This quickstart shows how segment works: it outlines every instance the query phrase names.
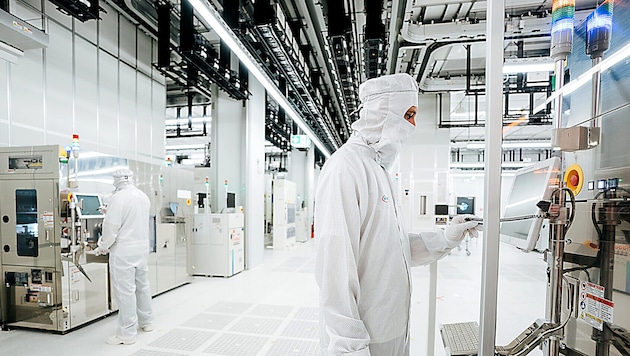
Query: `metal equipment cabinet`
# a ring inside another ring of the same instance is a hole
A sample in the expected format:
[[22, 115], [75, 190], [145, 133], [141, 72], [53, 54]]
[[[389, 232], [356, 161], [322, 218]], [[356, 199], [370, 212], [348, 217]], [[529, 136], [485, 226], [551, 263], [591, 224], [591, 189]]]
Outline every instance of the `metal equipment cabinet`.
[[226, 214], [195, 214], [195, 226], [193, 230], [193, 246], [192, 271], [194, 275], [215, 276], [229, 277], [244, 270], [244, 236], [243, 232], [244, 220], [244, 213], [228, 213]]

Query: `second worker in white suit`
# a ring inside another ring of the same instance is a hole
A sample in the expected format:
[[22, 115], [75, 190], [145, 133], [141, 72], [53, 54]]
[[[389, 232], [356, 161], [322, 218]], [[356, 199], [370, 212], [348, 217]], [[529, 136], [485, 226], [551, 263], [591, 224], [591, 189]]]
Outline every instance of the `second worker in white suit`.
[[477, 222], [466, 222], [463, 216], [456, 216], [446, 230], [417, 234], [408, 234], [403, 224], [390, 175], [388, 171], [400, 152], [403, 143], [414, 131], [418, 100], [417, 82], [408, 74], [395, 74], [368, 80], [359, 87], [359, 95], [362, 105], [358, 120], [352, 124], [353, 136], [327, 160], [320, 174], [315, 202], [315, 239], [317, 244], [316, 265], [316, 280], [320, 289], [320, 330], [321, 350], [323, 355], [384, 356], [403, 356], [409, 354], [409, 332], [411, 289], [410, 267], [429, 263], [442, 257], [459, 244], [467, 232], [476, 237]]
[[137, 328], [146, 331], [152, 331], [154, 318], [151, 303], [151, 296], [148, 275], [150, 199], [142, 191], [135, 187], [133, 180], [133, 172], [127, 169], [120, 169], [113, 173], [115, 190], [109, 202], [103, 223], [103, 230], [98, 242], [97, 254], [103, 254], [109, 252], [109, 268], [111, 276], [112, 287], [119, 310], [116, 334], [107, 339], [107, 344], [133, 344], [136, 340]]

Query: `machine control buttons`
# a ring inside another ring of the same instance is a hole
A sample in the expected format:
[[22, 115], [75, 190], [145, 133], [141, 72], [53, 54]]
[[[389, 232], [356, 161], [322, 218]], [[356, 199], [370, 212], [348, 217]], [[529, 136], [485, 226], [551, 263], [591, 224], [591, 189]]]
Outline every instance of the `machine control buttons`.
[[4, 248], [4, 252], [9, 252], [10, 250], [10, 246], [8, 245], [4, 245], [3, 250]]
[[9, 222], [9, 218], [6, 214], [2, 219], [4, 223], [8, 223]]

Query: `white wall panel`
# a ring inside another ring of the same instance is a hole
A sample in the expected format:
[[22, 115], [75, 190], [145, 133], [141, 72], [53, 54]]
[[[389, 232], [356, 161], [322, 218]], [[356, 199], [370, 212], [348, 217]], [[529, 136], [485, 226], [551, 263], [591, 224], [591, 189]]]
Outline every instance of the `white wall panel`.
[[99, 151], [104, 153], [113, 154], [118, 154], [118, 60], [100, 49], [99, 54], [99, 66], [98, 70], [99, 74], [99, 102], [98, 113], [99, 117], [98, 121]]
[[119, 44], [120, 52], [120, 59], [128, 64], [135, 69], [136, 66], [136, 33], [137, 29], [135, 25], [131, 23], [128, 19], [123, 16], [120, 16], [119, 19], [120, 40]]
[[9, 137], [10, 133], [8, 121], [0, 119], [0, 147], [4, 146], [8, 146], [10, 145], [10, 141]]
[[148, 159], [151, 155], [151, 139], [152, 109], [151, 94], [152, 96], [151, 79], [141, 73], [137, 73], [137, 98], [136, 103], [137, 107], [136, 112], [137, 133], [136, 149], [138, 156], [144, 159]]
[[45, 136], [43, 128], [26, 127], [22, 125], [16, 124], [13, 123], [11, 129], [10, 146], [20, 146], [43, 145]]
[[[97, 25], [98, 21], [94, 20], [90, 20], [85, 22], [80, 21], [75, 19], [74, 22], [75, 28], [75, 32], [83, 37], [89, 41], [93, 44], [97, 44]], [[95, 64], [97, 62], [94, 62], [94, 66]]]
[[100, 2], [99, 5], [105, 9], [105, 12], [101, 12], [100, 15], [102, 19], [99, 23], [99, 46], [115, 56], [118, 56], [118, 13], [104, 2]]
[[[45, 95], [45, 127], [48, 133], [64, 136], [65, 134], [67, 142], [71, 142], [71, 135], [75, 129], [73, 111], [73, 86], [72, 67], [73, 63], [72, 54], [72, 35], [70, 31], [54, 22], [49, 22], [49, 32], [50, 45], [45, 51], [46, 56], [45, 61], [46, 90]], [[48, 144], [56, 144], [61, 143], [55, 139], [51, 141], [41, 142]]]
[[8, 72], [9, 65], [5, 60], [0, 60], [0, 146], [10, 146], [10, 134], [11, 132], [8, 119], [9, 119], [9, 111]]
[[50, 2], [45, 2], [46, 13], [50, 19], [49, 23], [54, 21], [61, 25], [67, 29], [72, 29], [72, 17], [64, 14], [57, 10], [56, 6]]
[[143, 30], [137, 29], [137, 69], [150, 76], [152, 71], [151, 67], [152, 55], [152, 45], [153, 41], [152, 38], [145, 34]]
[[126, 157], [135, 159], [136, 123], [136, 71], [122, 62], [119, 62], [119, 71], [120, 75], [119, 88], [119, 150], [120, 154]]
[[152, 155], [163, 160], [165, 157], [165, 124], [164, 122], [165, 118], [166, 96], [165, 87], [161, 84], [152, 80]]
[[[65, 146], [69, 146], [72, 141], [72, 133], [65, 133], [47, 130], [46, 129], [45, 136], [46, 144], [56, 144]], [[81, 150], [87, 150], [82, 141], [81, 140]], [[82, 136], [81, 139], [82, 140]]]
[[97, 51], [96, 46], [85, 40], [75, 35], [75, 132], [80, 134], [81, 144], [86, 150], [97, 150], [99, 137], [98, 128], [98, 112], [97, 69]]
[[[25, 52], [18, 65], [10, 64], [10, 81], [11, 101], [9, 105], [11, 113], [12, 124], [20, 124], [33, 127], [35, 129], [41, 129], [44, 125], [44, 103], [43, 66], [42, 62], [43, 54], [43, 50], [31, 50]], [[12, 134], [12, 146], [16, 137]], [[36, 144], [42, 144], [44, 140], [39, 140]]]
[[0, 121], [8, 120], [9, 116], [9, 102], [8, 79], [8, 72], [9, 64], [4, 60], [0, 59]]

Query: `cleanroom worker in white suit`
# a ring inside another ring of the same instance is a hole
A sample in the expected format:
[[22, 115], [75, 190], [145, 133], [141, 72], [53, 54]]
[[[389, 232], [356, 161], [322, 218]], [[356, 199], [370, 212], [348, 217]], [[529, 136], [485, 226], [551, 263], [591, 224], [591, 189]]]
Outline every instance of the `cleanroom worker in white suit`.
[[109, 202], [103, 223], [102, 235], [99, 239], [95, 254], [104, 254], [109, 252], [109, 268], [111, 276], [112, 287], [119, 310], [116, 334], [107, 338], [107, 344], [135, 344], [138, 326], [141, 330], [148, 332], [153, 330], [154, 317], [151, 304], [151, 296], [148, 275], [150, 199], [133, 184], [133, 172], [127, 169], [120, 169], [114, 172], [114, 185], [116, 189]]
[[417, 234], [408, 234], [400, 218], [401, 214], [388, 170], [397, 157], [405, 140], [414, 132], [418, 98], [417, 82], [408, 74], [395, 74], [368, 80], [359, 87], [359, 96], [362, 104], [357, 121], [352, 124], [353, 136], [327, 160], [319, 177], [315, 203], [316, 279], [320, 292], [320, 331], [321, 351], [323, 355], [382, 356], [403, 356], [409, 354], [409, 336], [411, 285], [410, 267], [429, 263], [443, 257], [463, 239], [467, 233], [477, 237], [477, 222], [465, 221], [465, 216], [456, 216], [446, 230]]

